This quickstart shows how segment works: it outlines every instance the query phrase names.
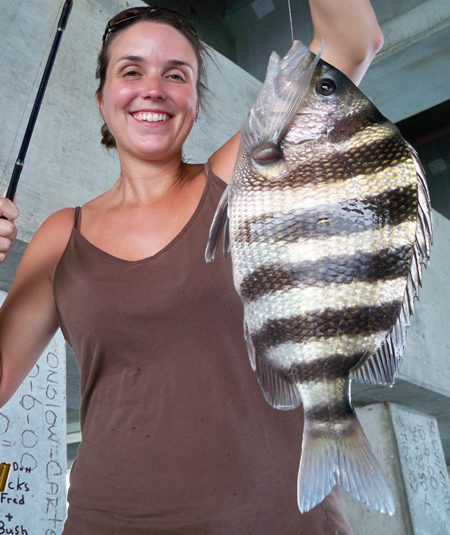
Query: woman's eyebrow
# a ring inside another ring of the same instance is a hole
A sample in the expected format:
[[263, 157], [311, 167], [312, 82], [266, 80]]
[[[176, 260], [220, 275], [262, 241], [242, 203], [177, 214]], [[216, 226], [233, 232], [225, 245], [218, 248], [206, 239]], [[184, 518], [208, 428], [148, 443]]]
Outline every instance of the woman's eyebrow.
[[[129, 55], [121, 57], [117, 60], [117, 64], [124, 61], [128, 61], [138, 63], [142, 63], [146, 60], [141, 56], [135, 55]], [[185, 61], [177, 59], [171, 59], [167, 61], [167, 64], [171, 66], [178, 66], [182, 67], [185, 66], [189, 68], [193, 71], [194, 71], [194, 69], [191, 64]]]
[[192, 70], [194, 70], [192, 66], [192, 65], [185, 61], [174, 59], [173, 59], [166, 62], [170, 65], [177, 66], [186, 66], [190, 68]]
[[117, 63], [124, 61], [128, 61], [135, 62], [139, 63], [144, 61], [144, 59], [142, 56], [132, 55], [128, 55], [122, 57], [117, 60]]

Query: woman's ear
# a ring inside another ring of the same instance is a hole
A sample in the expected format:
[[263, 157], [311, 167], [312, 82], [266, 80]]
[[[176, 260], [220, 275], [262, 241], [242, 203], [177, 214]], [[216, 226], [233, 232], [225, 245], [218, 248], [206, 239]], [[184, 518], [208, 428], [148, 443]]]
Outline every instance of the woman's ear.
[[95, 98], [96, 98], [97, 105], [100, 113], [103, 119], [104, 119], [103, 112], [103, 105], [101, 95], [98, 93], [97, 93]]
[[198, 99], [197, 102], [195, 110], [194, 122], [197, 122], [199, 114], [200, 107], [200, 103]]

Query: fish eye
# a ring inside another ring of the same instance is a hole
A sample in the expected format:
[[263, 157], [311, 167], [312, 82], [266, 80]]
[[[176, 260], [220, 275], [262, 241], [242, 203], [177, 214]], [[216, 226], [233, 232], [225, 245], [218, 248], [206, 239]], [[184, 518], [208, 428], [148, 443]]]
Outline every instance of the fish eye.
[[328, 96], [332, 95], [335, 91], [336, 89], [336, 85], [335, 83], [332, 79], [326, 78], [319, 80], [316, 85], [316, 92], [321, 95], [324, 96]]

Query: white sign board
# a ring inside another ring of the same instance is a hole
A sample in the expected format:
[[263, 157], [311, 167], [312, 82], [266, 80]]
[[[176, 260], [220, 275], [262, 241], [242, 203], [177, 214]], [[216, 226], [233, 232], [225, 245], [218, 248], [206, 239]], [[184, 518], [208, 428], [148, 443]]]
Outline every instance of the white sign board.
[[[57, 535], [61, 534], [66, 515], [66, 474], [67, 470], [66, 425], [66, 366], [65, 343], [62, 334], [58, 331], [28, 376], [7, 404], [0, 408], [0, 463], [10, 464], [8, 482], [4, 491], [0, 493], [0, 534], [41, 535]], [[6, 296], [5, 292], [0, 292], [0, 303]]]
[[445, 535], [450, 534], [450, 488], [448, 474], [437, 424], [435, 418], [406, 409], [398, 405], [391, 405], [391, 411], [393, 424], [409, 507], [411, 517], [415, 535], [427, 535], [434, 534]]

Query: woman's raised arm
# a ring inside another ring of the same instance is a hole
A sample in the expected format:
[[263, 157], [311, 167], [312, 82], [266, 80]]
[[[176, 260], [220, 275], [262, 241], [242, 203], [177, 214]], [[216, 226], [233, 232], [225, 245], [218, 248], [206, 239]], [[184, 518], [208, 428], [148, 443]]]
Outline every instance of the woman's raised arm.
[[359, 84], [374, 57], [383, 45], [383, 36], [370, 0], [341, 0], [337, 1], [323, 0], [310, 0], [310, 6], [314, 32], [313, 39], [309, 47], [316, 54], [319, 50], [321, 41], [324, 41], [323, 59], [340, 70], [350, 78], [355, 84]]

